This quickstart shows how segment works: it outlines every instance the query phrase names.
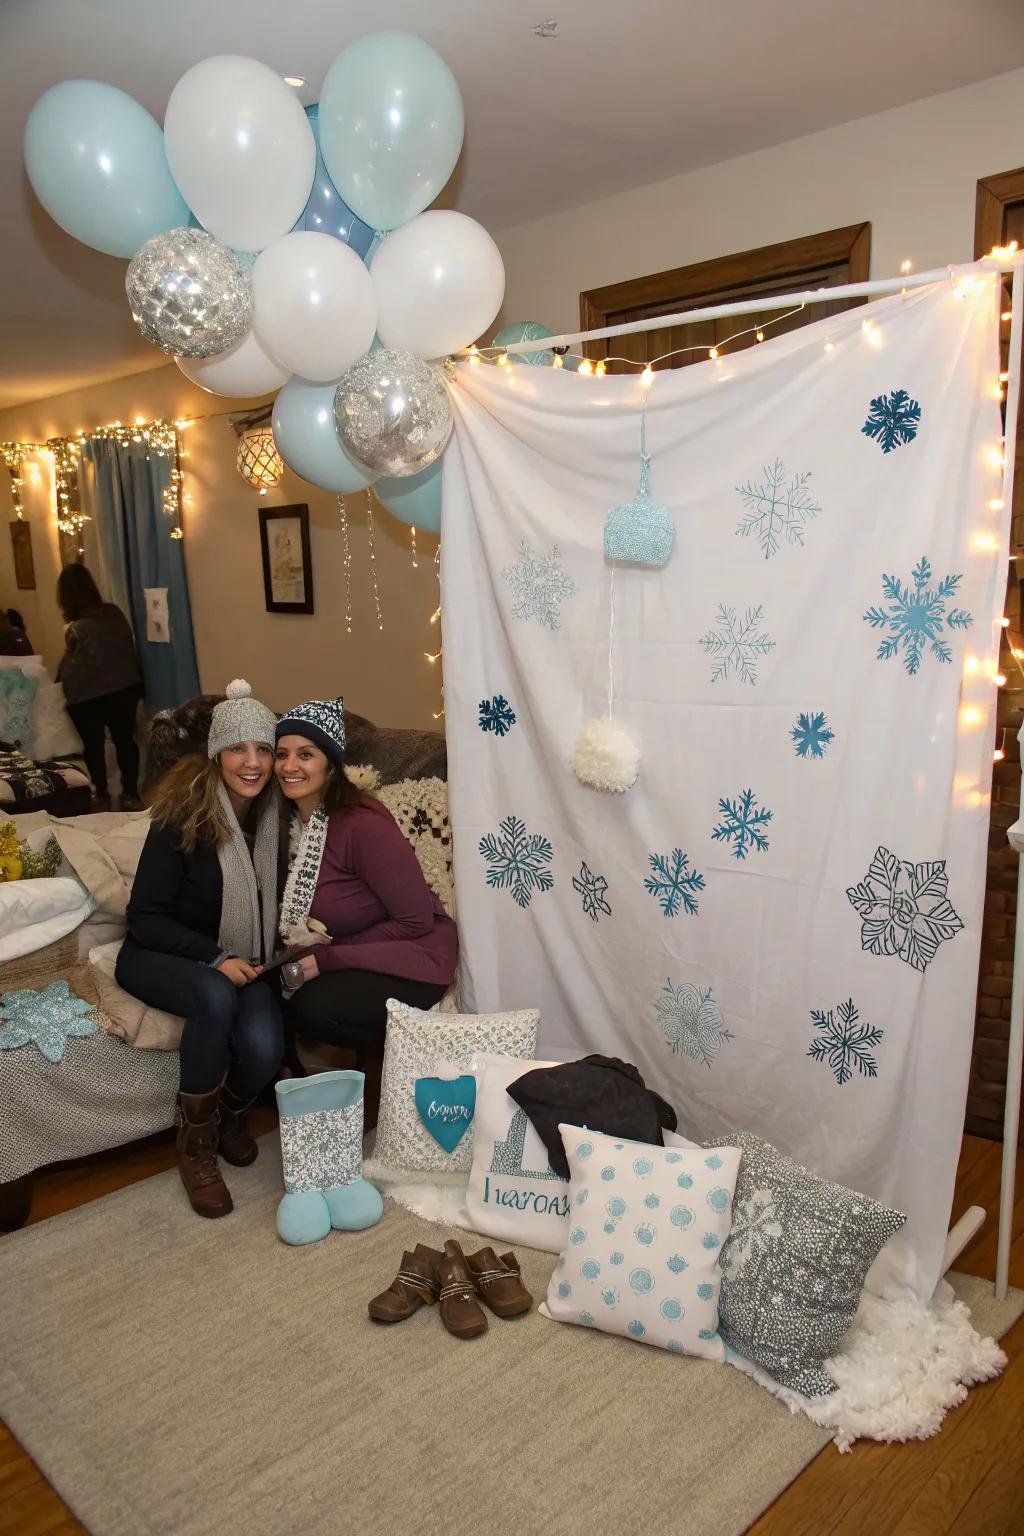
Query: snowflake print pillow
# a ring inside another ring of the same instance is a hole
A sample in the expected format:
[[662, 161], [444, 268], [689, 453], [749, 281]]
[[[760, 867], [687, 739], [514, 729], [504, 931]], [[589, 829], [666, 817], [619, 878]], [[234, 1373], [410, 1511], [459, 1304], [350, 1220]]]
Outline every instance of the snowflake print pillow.
[[551, 1279], [546, 1299], [548, 1312], [555, 1319], [638, 1340], [673, 1353], [723, 1361], [727, 1352], [719, 1330], [720, 1259], [731, 1229], [734, 1191], [741, 1157], [738, 1148], [655, 1147], [566, 1125], [559, 1126], [571, 1174], [567, 1239]]
[[[831, 1394], [838, 1385], [825, 1367], [854, 1322], [866, 1274], [887, 1240], [905, 1224], [907, 1216], [856, 1192], [822, 1179], [754, 1135], [740, 1134], [726, 1139], [741, 1148], [742, 1160], [736, 1184], [732, 1231], [722, 1253], [721, 1333], [729, 1347], [759, 1367], [780, 1384], [809, 1397]], [[725, 1153], [718, 1140], [707, 1145]]]
[[[378, 1122], [373, 1157], [366, 1163], [366, 1176], [389, 1182], [465, 1183], [472, 1163], [475, 1091], [471, 1107], [467, 1095], [456, 1090], [453, 1076], [462, 1083], [481, 1067], [487, 1055], [496, 1054], [528, 1062], [535, 1054], [540, 1018], [538, 1009], [482, 1015], [425, 1012], [391, 999], [387, 1006], [387, 1021]], [[430, 1128], [431, 1105], [443, 1120], [446, 1108], [454, 1116], [461, 1108], [468, 1111], [469, 1127], [449, 1150]]]

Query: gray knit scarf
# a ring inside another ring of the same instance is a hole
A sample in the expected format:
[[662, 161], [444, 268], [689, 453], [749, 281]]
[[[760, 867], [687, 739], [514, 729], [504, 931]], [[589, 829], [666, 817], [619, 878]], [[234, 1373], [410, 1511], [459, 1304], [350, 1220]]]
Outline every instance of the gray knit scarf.
[[247, 960], [269, 961], [276, 948], [279, 814], [275, 789], [268, 796], [260, 814], [252, 856], [222, 782], [217, 790], [224, 821], [230, 832], [229, 840], [217, 844], [223, 887], [219, 940], [223, 951]]

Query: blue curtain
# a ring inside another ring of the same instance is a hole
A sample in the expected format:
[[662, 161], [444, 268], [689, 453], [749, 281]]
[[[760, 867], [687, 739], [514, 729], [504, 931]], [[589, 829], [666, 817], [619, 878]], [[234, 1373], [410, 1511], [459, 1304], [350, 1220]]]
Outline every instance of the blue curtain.
[[[112, 602], [125, 591], [142, 669], [148, 714], [181, 705], [200, 691], [182, 542], [169, 538], [175, 521], [162, 511], [163, 492], [170, 481], [171, 457], [150, 452], [144, 443], [120, 444], [107, 438], [87, 439], [83, 455], [94, 468], [93, 513]], [[146, 638], [145, 588], [167, 588], [171, 643], [150, 643]]]

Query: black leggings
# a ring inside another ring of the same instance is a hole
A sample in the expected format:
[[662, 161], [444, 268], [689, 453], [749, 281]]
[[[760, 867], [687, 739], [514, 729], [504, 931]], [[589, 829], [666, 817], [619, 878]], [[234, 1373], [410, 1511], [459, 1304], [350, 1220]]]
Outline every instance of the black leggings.
[[302, 985], [286, 1006], [286, 1024], [290, 1030], [324, 1043], [357, 1050], [382, 1042], [385, 1034], [387, 1001], [392, 998], [424, 1010], [429, 1009], [445, 995], [446, 987], [366, 971], [340, 970], [325, 973]]
[[138, 796], [139, 753], [134, 734], [137, 707], [143, 691], [137, 685], [67, 706], [67, 710], [83, 742], [83, 754], [97, 795], [107, 794], [107, 777], [105, 751], [105, 732], [109, 729], [114, 745], [122, 782], [123, 795], [134, 799]]

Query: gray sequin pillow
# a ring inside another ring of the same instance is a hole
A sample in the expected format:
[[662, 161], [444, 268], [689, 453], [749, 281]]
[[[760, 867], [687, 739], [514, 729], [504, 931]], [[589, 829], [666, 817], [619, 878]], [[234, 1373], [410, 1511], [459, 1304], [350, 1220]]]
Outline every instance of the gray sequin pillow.
[[393, 1000], [389, 1001], [378, 1123], [374, 1151], [364, 1170], [368, 1177], [397, 1182], [464, 1182], [468, 1177], [472, 1162], [473, 1140], [472, 1125], [450, 1153], [426, 1129], [416, 1102], [416, 1081], [438, 1076], [442, 1066], [449, 1064], [468, 1076], [483, 1066], [483, 1057], [496, 1054], [530, 1061], [535, 1056], [540, 1015], [537, 1009], [479, 1015], [426, 1012]]
[[754, 1135], [742, 1134], [715, 1139], [706, 1146], [739, 1146], [743, 1154], [735, 1190], [732, 1229], [721, 1256], [720, 1332], [727, 1344], [781, 1384], [808, 1397], [835, 1392], [836, 1383], [823, 1364], [836, 1353], [854, 1321], [866, 1273], [886, 1241], [905, 1224], [907, 1216], [858, 1193], [817, 1176]]

